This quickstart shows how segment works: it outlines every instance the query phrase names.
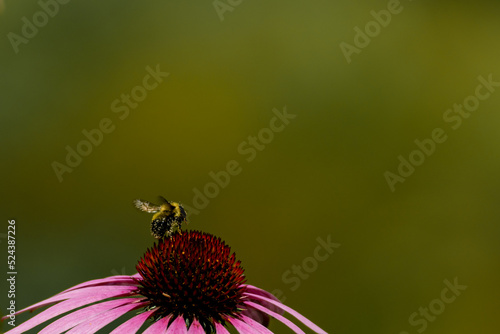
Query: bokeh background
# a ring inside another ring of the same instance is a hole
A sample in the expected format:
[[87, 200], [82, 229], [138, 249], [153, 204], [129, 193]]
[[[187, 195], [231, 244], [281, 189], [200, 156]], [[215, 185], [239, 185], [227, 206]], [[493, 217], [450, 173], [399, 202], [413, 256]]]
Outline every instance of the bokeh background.
[[[33, 15], [42, 10], [37, 1], [5, 1], [0, 19], [0, 62], [1, 158], [2, 276], [7, 272], [7, 219], [16, 219], [16, 306], [21, 309], [82, 281], [119, 274], [134, 274], [136, 262], [153, 240], [149, 233], [150, 216], [134, 209], [131, 203], [136, 197], [154, 201], [159, 194], [193, 208], [194, 191], [213, 181], [209, 173], [225, 170], [228, 161], [236, 160], [242, 169], [200, 212], [191, 212], [189, 227], [222, 236], [243, 263], [249, 283], [271, 291], [280, 291], [285, 302], [331, 333], [496, 333], [500, 324], [499, 260], [500, 178], [500, 86], [454, 131], [443, 119], [444, 112], [475, 93], [479, 75], [500, 82], [499, 7], [497, 1], [401, 1], [402, 10], [347, 63], [339, 43], [354, 44], [355, 30], [374, 19], [370, 12], [387, 9], [388, 1], [245, 1], [219, 16], [211, 1], [73, 1], [60, 5], [56, 15], [15, 52], [7, 34], [22, 35], [23, 16], [33, 23]], [[399, 154], [407, 158], [417, 147], [414, 141], [429, 138], [434, 128], [443, 128], [448, 138], [392, 192], [383, 174], [387, 171], [397, 174]], [[61, 183], [52, 166], [55, 161], [65, 164], [68, 145], [74, 149], [85, 138], [81, 131], [94, 129], [107, 117], [115, 127], [71, 173], [63, 173]], [[110, 104], [142, 83], [147, 69], [157, 67], [171, 74], [122, 120]], [[297, 116], [250, 161], [237, 148], [270, 124], [274, 109], [284, 110]], [[440, 298], [442, 290], [455, 279], [468, 288], [424, 327], [408, 323], [410, 315]], [[293, 266], [310, 265], [320, 237], [341, 245], [297, 284], [289, 282]], [[2, 315], [8, 305], [6, 280], [2, 278]], [[275, 320], [270, 329], [278, 334], [291, 331]], [[31, 315], [17, 316], [18, 324]]]

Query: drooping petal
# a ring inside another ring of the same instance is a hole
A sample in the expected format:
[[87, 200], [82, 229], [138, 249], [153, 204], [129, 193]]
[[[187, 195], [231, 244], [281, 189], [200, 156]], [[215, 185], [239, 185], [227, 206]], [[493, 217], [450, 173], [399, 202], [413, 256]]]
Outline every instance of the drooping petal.
[[221, 324], [217, 322], [215, 322], [216, 333], [219, 334], [230, 334], [228, 330]]
[[137, 315], [123, 323], [112, 331], [110, 334], [121, 334], [125, 333], [129, 334], [133, 334], [137, 332], [148, 318], [153, 314], [154, 310], [150, 310]]
[[106, 285], [136, 285], [134, 278], [140, 278], [140, 276], [137, 272], [137, 274], [130, 276], [126, 275], [122, 275], [112, 276], [101, 279], [97, 279], [85, 282], [74, 286], [63, 291], [58, 294], [61, 294], [73, 290], [80, 289], [86, 287]]
[[241, 317], [243, 322], [244, 322], [249, 325], [253, 328], [258, 329], [260, 333], [265, 334], [274, 334], [269, 329], [265, 327], [261, 324], [253, 319], [249, 317], [242, 315]]
[[[90, 292], [95, 292], [95, 290], [88, 291], [78, 298], [65, 300], [60, 302], [56, 300], [48, 303], [47, 304], [46, 300], [14, 313], [17, 314], [32, 310], [46, 305], [59, 302], [58, 304], [54, 305], [12, 329], [7, 333], [12, 334], [21, 333], [41, 324], [48, 320], [77, 308], [108, 298], [117, 296], [118, 292], [124, 293], [123, 287], [122, 289], [111, 289], [107, 291], [99, 293], [87, 293]], [[125, 294], [128, 295], [129, 291], [125, 290]], [[68, 298], [66, 297], [62, 299]]]
[[69, 300], [63, 301], [58, 304], [53, 306], [24, 322], [6, 333], [13, 334], [22, 333], [39, 325], [50, 319], [67, 312], [75, 308], [91, 303], [92, 301], [89, 302], [85, 300], [81, 299], [79, 304], [73, 300]]
[[168, 323], [170, 319], [170, 316], [168, 316], [160, 319], [154, 323], [143, 332], [143, 334], [165, 334], [167, 329]]
[[[258, 322], [267, 328], [269, 325], [270, 319], [269, 315], [258, 310], [254, 308], [247, 308], [242, 311], [241, 314], [245, 315]], [[266, 291], [261, 289], [257, 289], [250, 285], [244, 284], [241, 286], [244, 287], [246, 291], [252, 293], [275, 300], [276, 301], [280, 301], [274, 295]], [[282, 315], [284, 312], [283, 310], [270, 303], [266, 302], [267, 301], [252, 299], [257, 303], [274, 312]]]
[[308, 327], [317, 333], [322, 334], [327, 334], [327, 333], [308, 319], [289, 307], [281, 303], [265, 297], [251, 293], [245, 293], [245, 295], [266, 301], [284, 310], [296, 318]]
[[235, 318], [229, 318], [228, 321], [236, 328], [239, 333], [244, 334], [261, 334], [261, 333], [258, 328], [254, 328], [248, 324], [242, 321]]
[[67, 334], [89, 334], [97, 332], [100, 329], [123, 315], [128, 312], [142, 307], [148, 304], [147, 303], [141, 302], [137, 303], [137, 298], [130, 303], [120, 306], [114, 308], [96, 315], [89, 319], [87, 319], [71, 329], [65, 333]]
[[167, 330], [167, 334], [187, 334], [187, 330], [186, 326], [185, 321], [182, 316], [178, 316], [170, 325]]
[[58, 319], [47, 326], [38, 333], [43, 334], [60, 333], [64, 332], [96, 316], [100, 316], [102, 313], [114, 308], [120, 306], [131, 303], [132, 301], [137, 301], [137, 299], [117, 299], [96, 304], [89, 306], [68, 314], [63, 317]]
[[270, 310], [269, 310], [262, 306], [256, 303], [249, 301], [245, 302], [245, 304], [246, 304], [261, 310], [262, 311], [267, 313], [272, 316], [276, 319], [280, 321], [291, 329], [296, 333], [301, 334], [306, 334], [299, 327], [289, 320], [283, 316]]
[[[248, 284], [245, 284], [241, 286], [243, 286], [247, 292], [268, 298], [281, 303], [282, 302], [271, 293], [267, 291]], [[283, 314], [284, 314], [284, 311], [280, 308], [271, 303], [261, 300], [259, 300], [258, 303], [271, 310], [276, 313]]]
[[267, 314], [258, 310], [255, 308], [246, 308], [240, 313], [252, 319], [266, 327], [268, 327], [270, 322], [270, 316]]
[[205, 334], [205, 332], [198, 320], [195, 318], [193, 322], [191, 324], [189, 329], [187, 333], [190, 334]]
[[83, 296], [88, 296], [96, 294], [101, 295], [112, 296], [105, 298], [110, 298], [114, 296], [118, 297], [122, 296], [131, 295], [135, 293], [137, 289], [137, 285], [116, 285], [112, 284], [110, 285], [99, 285], [79, 288], [77, 289], [72, 289], [68, 291], [62, 292], [42, 302], [46, 302], [52, 300], [52, 299], [57, 300], [73, 298], [79, 298]]
[[[45, 300], [30, 306], [15, 313], [16, 315], [28, 311], [32, 311], [44, 306], [52, 304], [68, 299], [83, 299], [87, 298], [90, 300], [96, 301], [114, 297], [130, 296], [137, 288], [136, 286], [100, 286], [96, 287], [91, 287], [68, 291], [68, 292], [58, 294]], [[6, 316], [1, 319], [3, 320], [8, 317]], [[72, 310], [69, 309], [61, 313]]]

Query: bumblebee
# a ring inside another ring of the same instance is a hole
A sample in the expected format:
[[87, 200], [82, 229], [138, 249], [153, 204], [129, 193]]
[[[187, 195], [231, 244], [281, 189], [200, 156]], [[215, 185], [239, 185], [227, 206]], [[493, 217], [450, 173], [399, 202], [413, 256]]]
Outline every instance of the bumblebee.
[[180, 203], [168, 201], [159, 195], [160, 205], [156, 205], [147, 201], [139, 199], [134, 200], [135, 207], [142, 211], [150, 213], [155, 213], [152, 218], [151, 225], [151, 233], [156, 239], [162, 238], [165, 234], [169, 237], [177, 232], [181, 233], [181, 227], [183, 223], [187, 223], [187, 216], [185, 210]]

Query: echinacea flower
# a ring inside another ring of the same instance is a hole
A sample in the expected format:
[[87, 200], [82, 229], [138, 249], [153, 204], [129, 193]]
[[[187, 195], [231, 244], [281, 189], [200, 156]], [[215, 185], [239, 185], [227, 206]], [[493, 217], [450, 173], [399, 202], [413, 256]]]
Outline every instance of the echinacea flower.
[[294, 323], [281, 314], [287, 312], [315, 332], [321, 334], [327, 333], [297, 312], [283, 304], [270, 293], [254, 286], [245, 284], [244, 269], [229, 248], [221, 239], [209, 234], [196, 231], [175, 234], [171, 237], [162, 238], [147, 251], [136, 266], [138, 273], [131, 276], [122, 275], [89, 281], [70, 288], [52, 297], [17, 312], [16, 314], [34, 310], [47, 305], [52, 306], [23, 323], [8, 331], [9, 334], [22, 333], [60, 315], [66, 314], [49, 324], [38, 333], [56, 333], [87, 334], [94, 333], [126, 313], [133, 312], [138, 313], [114, 329], [111, 333], [135, 333], [143, 326], [149, 326], [143, 333], [147, 334], [166, 333], [188, 333], [201, 334], [206, 333], [229, 334], [225, 326], [231, 324], [241, 334], [273, 334], [267, 327], [270, 317], [277, 319], [297, 333], [305, 333]]

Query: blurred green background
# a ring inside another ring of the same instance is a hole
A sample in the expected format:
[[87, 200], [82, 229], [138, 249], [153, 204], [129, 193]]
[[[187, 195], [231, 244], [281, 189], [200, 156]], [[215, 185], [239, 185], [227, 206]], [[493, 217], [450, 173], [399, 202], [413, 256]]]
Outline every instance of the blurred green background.
[[[388, 9], [388, 1], [245, 1], [219, 16], [211, 1], [72, 1], [60, 5], [57, 13], [38, 29], [38, 34], [13, 48], [9, 32], [22, 37], [23, 16], [30, 20], [42, 9], [36, 0], [18, 2], [6, 0], [0, 19], [0, 96], [2, 152], [1, 161], [2, 272], [7, 273], [7, 219], [16, 219], [16, 305], [23, 308], [82, 281], [120, 274], [134, 274], [136, 262], [153, 242], [149, 232], [150, 215], [135, 211], [131, 200], [139, 198], [155, 201], [158, 194], [194, 208], [195, 189], [202, 191], [212, 180], [210, 173], [225, 170], [228, 161], [236, 160], [242, 170], [198, 212], [191, 211], [189, 228], [213, 233], [224, 239], [242, 260], [249, 283], [280, 294], [286, 303], [331, 333], [496, 333], [500, 324], [499, 260], [500, 176], [500, 86], [455, 130], [442, 118], [446, 111], [475, 93], [479, 75], [500, 82], [499, 6], [497, 1], [402, 1], [390, 22], [373, 33], [368, 45], [346, 59], [339, 45], [343, 42], [354, 45], [355, 27], [362, 29], [374, 18], [370, 12]], [[383, 173], [398, 173], [399, 156], [408, 157], [417, 147], [414, 141], [428, 139], [435, 128], [442, 128], [448, 138], [402, 183], [396, 183], [392, 192]], [[63, 173], [61, 183], [53, 168], [54, 161], [66, 164], [66, 145], [74, 149], [85, 138], [81, 131], [94, 129], [107, 117], [114, 127], [71, 172]], [[110, 105], [142, 84], [148, 67], [157, 67], [170, 74], [122, 120]], [[295, 117], [247, 162], [250, 154], [242, 154], [240, 144], [250, 148], [249, 136], [266, 135], [275, 108], [281, 112], [284, 108]], [[412, 325], [408, 319], [422, 307], [438, 307], [445, 280], [455, 280], [468, 288], [429, 321], [419, 314]], [[320, 237], [341, 245], [323, 261], [312, 260]], [[270, 329], [278, 334], [291, 331], [275, 320]], [[302, 278], [291, 270], [305, 264], [311, 272]], [[2, 315], [7, 310], [6, 292], [2, 292]], [[18, 324], [31, 315], [17, 317]]]

